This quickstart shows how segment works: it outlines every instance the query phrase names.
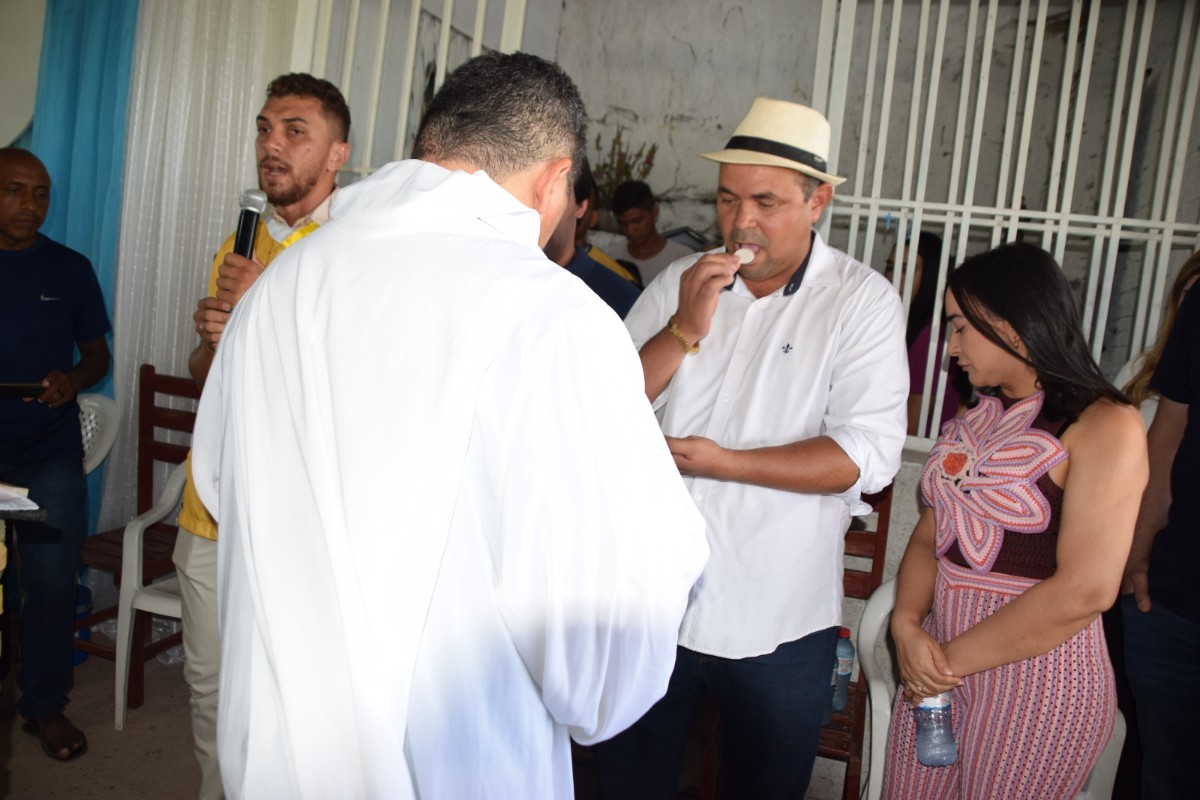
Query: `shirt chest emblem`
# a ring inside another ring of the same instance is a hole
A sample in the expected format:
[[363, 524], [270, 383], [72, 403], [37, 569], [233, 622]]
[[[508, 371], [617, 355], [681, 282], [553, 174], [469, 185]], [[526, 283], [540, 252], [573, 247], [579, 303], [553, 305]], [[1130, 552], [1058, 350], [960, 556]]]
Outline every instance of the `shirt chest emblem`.
[[781, 348], [781, 350], [785, 355], [789, 354], [793, 351], [793, 347], [790, 342], [784, 344]]

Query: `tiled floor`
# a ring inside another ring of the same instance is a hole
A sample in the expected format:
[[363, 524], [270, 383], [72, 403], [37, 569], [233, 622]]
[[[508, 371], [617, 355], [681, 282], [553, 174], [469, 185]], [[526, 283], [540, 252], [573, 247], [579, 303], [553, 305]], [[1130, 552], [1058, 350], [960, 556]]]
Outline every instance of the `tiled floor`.
[[[113, 726], [113, 663], [93, 658], [76, 669], [76, 682], [67, 716], [89, 736], [89, 752], [72, 762], [54, 762], [43, 753], [35, 739], [22, 731], [13, 707], [14, 679], [10, 676], [0, 697], [0, 729], [8, 735], [0, 736], [0, 797], [20, 800], [189, 800], [198, 792], [199, 775], [193, 759], [187, 708], [187, 690], [180, 665], [166, 665], [154, 660], [147, 664], [145, 705], [129, 712], [124, 732], [116, 732]], [[840, 797], [843, 765], [818, 759], [807, 798], [819, 799]], [[581, 800], [595, 798], [594, 777], [586, 768], [577, 775], [577, 797]], [[686, 769], [698, 773], [698, 761], [692, 756]]]
[[200, 777], [192, 752], [186, 688], [180, 664], [167, 665], [152, 659], [146, 666], [146, 704], [128, 713], [124, 732], [114, 730], [114, 663], [91, 657], [75, 670], [75, 685], [67, 715], [89, 738], [89, 751], [71, 762], [55, 762], [44, 754], [35, 738], [23, 732], [13, 706], [15, 676], [10, 675], [0, 698], [0, 759], [0, 796], [18, 800], [164, 800], [196, 798]]
[[[13, 675], [4, 686], [0, 702], [0, 729], [8, 734], [0, 737], [0, 798], [19, 800], [165, 800], [194, 798], [198, 790], [199, 774], [192, 753], [186, 689], [180, 664], [168, 665], [152, 660], [147, 666], [146, 705], [129, 713], [125, 730], [117, 733], [113, 726], [113, 663], [93, 658], [76, 669], [76, 684], [67, 715], [89, 736], [89, 752], [75, 761], [61, 764], [46, 757], [33, 737], [23, 733], [12, 708]], [[886, 577], [892, 577], [916, 518], [915, 483], [918, 467], [907, 463], [898, 478]], [[840, 799], [844, 764], [818, 759], [807, 796], [811, 800]], [[577, 781], [580, 800], [594, 797], [593, 781], [586, 774]], [[846, 609], [846, 618], [854, 622], [861, 611], [861, 604]], [[699, 771], [693, 758], [689, 769]]]

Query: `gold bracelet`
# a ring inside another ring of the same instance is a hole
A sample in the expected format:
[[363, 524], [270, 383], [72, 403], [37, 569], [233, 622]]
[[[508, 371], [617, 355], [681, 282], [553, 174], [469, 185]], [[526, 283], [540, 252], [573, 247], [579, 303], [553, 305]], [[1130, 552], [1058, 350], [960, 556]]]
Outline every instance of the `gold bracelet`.
[[699, 352], [700, 348], [700, 342], [690, 343], [677, 326], [673, 315], [669, 320], [668, 330], [681, 346], [688, 355], [693, 355]]

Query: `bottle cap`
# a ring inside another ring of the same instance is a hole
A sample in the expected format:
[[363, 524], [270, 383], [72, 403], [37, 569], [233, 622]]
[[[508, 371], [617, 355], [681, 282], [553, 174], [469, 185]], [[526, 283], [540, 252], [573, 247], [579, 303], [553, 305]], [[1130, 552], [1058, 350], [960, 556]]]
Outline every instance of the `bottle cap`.
[[918, 707], [929, 709], [937, 709], [950, 708], [950, 693], [942, 693], [931, 697], [927, 697], [922, 699]]

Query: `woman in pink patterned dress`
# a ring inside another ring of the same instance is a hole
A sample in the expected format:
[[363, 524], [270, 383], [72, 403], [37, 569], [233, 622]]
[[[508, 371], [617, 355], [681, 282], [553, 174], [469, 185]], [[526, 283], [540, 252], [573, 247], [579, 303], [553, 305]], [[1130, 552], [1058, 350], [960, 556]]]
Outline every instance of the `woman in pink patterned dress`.
[[[1030, 245], [1009, 244], [970, 259], [949, 276], [946, 304], [950, 352], [981, 393], [979, 404], [947, 425], [932, 451], [920, 481], [925, 507], [901, 563], [892, 624], [904, 692], [898, 696], [889, 737], [883, 789], [887, 798], [1035, 798], [1049, 800], [1074, 797], [1111, 736], [1115, 707], [1113, 682], [1099, 615], [1115, 601], [1147, 475], [1146, 441], [1138, 412], [1105, 380], [1090, 355], [1080, 327], [1070, 287], [1050, 254]], [[908, 704], [950, 691], [959, 757], [951, 767], [925, 767], [916, 760], [915, 724]]]

